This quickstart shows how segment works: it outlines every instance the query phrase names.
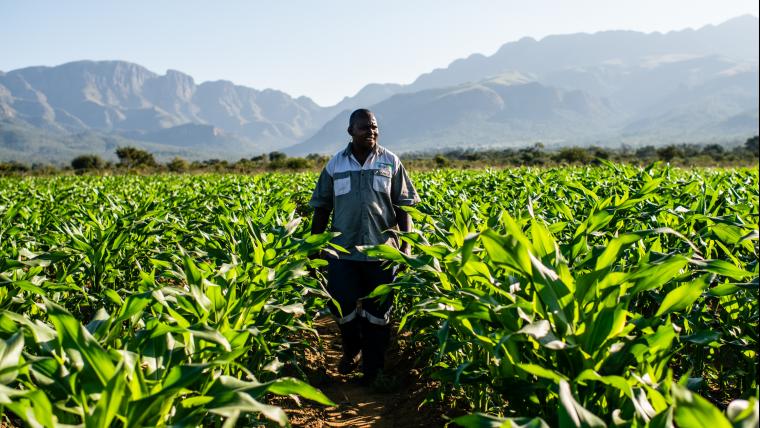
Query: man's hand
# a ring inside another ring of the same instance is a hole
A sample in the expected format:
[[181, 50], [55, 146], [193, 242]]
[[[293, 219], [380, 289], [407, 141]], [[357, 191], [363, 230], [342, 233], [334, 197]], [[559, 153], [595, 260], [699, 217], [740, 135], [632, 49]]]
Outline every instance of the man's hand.
[[412, 223], [411, 216], [399, 206], [394, 206], [394, 211], [398, 228], [402, 232], [410, 232], [412, 229]]

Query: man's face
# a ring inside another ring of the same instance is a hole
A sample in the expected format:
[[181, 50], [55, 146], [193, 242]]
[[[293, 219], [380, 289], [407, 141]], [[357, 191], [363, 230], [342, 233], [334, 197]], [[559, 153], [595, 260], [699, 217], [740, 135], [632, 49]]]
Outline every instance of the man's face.
[[357, 120], [354, 123], [349, 129], [349, 133], [352, 137], [352, 141], [360, 148], [367, 150], [371, 150], [375, 147], [379, 135], [379, 131], [376, 119], [373, 114], [368, 116], [361, 117]]

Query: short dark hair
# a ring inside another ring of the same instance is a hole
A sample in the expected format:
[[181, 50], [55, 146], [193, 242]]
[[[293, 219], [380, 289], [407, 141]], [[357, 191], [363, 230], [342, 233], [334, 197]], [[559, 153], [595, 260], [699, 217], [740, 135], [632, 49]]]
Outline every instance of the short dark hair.
[[356, 110], [351, 113], [349, 121], [349, 127], [353, 127], [355, 123], [355, 122], [361, 118], [369, 118], [375, 115], [368, 109], [361, 108]]

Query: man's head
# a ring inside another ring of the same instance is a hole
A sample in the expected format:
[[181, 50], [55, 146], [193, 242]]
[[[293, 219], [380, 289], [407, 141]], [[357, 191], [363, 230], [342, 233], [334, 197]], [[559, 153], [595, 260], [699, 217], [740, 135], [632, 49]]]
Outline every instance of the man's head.
[[350, 115], [348, 131], [352, 138], [352, 142], [360, 148], [367, 150], [371, 150], [375, 148], [379, 134], [379, 131], [376, 119], [373, 113], [366, 109], [357, 109]]

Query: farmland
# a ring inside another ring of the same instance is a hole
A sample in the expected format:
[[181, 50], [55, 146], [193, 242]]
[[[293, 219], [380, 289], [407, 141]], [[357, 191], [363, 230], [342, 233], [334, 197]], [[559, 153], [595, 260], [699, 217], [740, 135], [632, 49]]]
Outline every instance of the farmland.
[[[395, 288], [395, 320], [432, 385], [428, 398], [462, 426], [616, 426], [758, 426], [758, 173], [756, 169], [690, 170], [657, 165], [643, 168], [606, 163], [597, 167], [424, 172], [412, 176], [423, 202], [410, 210], [415, 230], [401, 237], [413, 247], [410, 257], [384, 246], [365, 249], [368, 253], [406, 266], [395, 284], [374, 290], [380, 297]], [[318, 346], [313, 323], [328, 298], [320, 270], [325, 262], [307, 256], [329, 245], [330, 234], [310, 236], [308, 200], [317, 175], [301, 174], [0, 178], [0, 404], [6, 421], [28, 425], [143, 426], [169, 425], [246, 426], [260, 422], [287, 425], [287, 416], [271, 397], [296, 395], [316, 405], [332, 406], [334, 399], [310, 385], [305, 370], [304, 351]]]

